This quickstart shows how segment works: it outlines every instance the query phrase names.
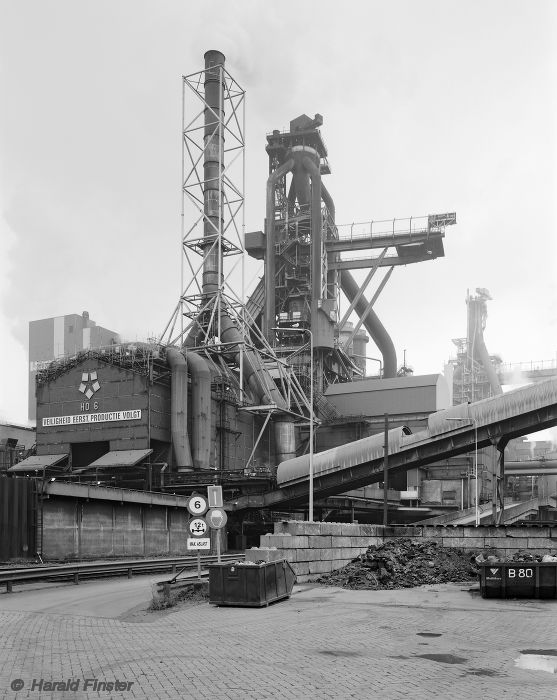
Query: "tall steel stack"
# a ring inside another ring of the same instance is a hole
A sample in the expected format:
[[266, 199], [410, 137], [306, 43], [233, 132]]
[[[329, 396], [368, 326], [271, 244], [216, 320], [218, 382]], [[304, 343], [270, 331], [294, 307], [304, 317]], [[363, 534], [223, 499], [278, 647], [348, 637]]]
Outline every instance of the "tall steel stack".
[[[191, 361], [204, 363], [209, 379], [226, 375], [225, 383], [235, 390], [239, 405], [249, 403], [253, 413], [259, 412], [265, 416], [265, 427], [272, 416], [274, 423], [276, 462], [295, 456], [295, 440], [293, 419], [285, 397], [269, 373], [273, 358], [270, 348], [263, 348], [271, 357], [271, 363], [264, 361], [244, 331], [243, 287], [244, 282], [235, 264], [244, 253], [243, 244], [244, 91], [225, 69], [225, 56], [219, 51], [207, 51], [204, 70], [184, 77], [183, 123], [182, 294], [173, 315], [161, 337], [161, 342], [170, 346], [168, 356], [173, 373], [180, 374], [175, 365], [185, 363], [192, 374], [193, 447], [195, 464], [195, 422], [202, 417], [204, 422], [211, 421], [210, 395], [203, 391], [201, 406], [195, 396], [195, 370]], [[182, 404], [186, 389], [181, 381], [176, 392], [175, 411]], [[176, 429], [177, 440], [183, 433], [183, 429]], [[285, 372], [275, 363], [274, 367], [280, 374]], [[182, 416], [178, 422], [183, 426], [187, 418]], [[212, 436], [214, 429], [209, 425], [207, 433]], [[202, 110], [197, 107], [201, 100]]]

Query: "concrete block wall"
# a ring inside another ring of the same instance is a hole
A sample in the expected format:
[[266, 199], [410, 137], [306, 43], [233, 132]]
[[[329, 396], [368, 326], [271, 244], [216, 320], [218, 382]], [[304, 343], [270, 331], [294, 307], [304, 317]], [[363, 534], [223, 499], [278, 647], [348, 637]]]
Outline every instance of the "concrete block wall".
[[497, 556], [506, 557], [520, 550], [527, 550], [534, 554], [557, 554], [557, 527], [482, 526], [478, 528], [459, 526], [393, 526], [293, 521], [274, 522], [274, 532], [260, 537], [260, 547], [246, 550], [246, 561], [270, 561], [283, 558], [291, 563], [299, 583], [316, 579], [320, 575], [341, 568], [359, 555], [365, 552], [369, 546], [400, 538], [433, 539], [441, 546], [459, 548], [473, 552], [480, 550], [494, 550]]

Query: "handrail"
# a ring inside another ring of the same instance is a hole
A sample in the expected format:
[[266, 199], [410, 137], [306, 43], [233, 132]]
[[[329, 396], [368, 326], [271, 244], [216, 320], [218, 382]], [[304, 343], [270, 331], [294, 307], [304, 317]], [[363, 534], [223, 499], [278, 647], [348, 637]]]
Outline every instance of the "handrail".
[[[114, 574], [127, 574], [128, 579], [132, 577], [133, 572], [169, 570], [175, 575], [177, 566], [189, 566], [193, 568], [197, 566], [197, 555], [189, 555], [180, 557], [136, 560], [124, 560], [104, 562], [91, 562], [75, 564], [66, 564], [51, 566], [39, 566], [17, 569], [7, 569], [0, 570], [0, 584], [6, 584], [6, 593], [12, 593], [13, 583], [55, 578], [73, 578], [73, 583], [78, 584], [80, 576], [88, 576]], [[242, 553], [221, 555], [221, 560], [228, 561], [241, 560], [246, 556]], [[201, 555], [201, 563], [211, 563], [218, 560], [217, 555]]]

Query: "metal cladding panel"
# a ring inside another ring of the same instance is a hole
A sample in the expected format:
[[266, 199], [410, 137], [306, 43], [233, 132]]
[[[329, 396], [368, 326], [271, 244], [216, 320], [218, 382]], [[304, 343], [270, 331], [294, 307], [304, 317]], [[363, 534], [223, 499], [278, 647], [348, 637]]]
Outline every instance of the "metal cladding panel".
[[60, 454], [34, 455], [23, 460], [9, 469], [7, 470], [10, 472], [22, 472], [35, 469], [41, 469], [56, 465], [69, 455], [67, 453]]
[[11, 558], [34, 557], [36, 549], [35, 538], [35, 531], [33, 525], [33, 507], [36, 497], [33, 491], [33, 481], [29, 479], [18, 478], [18, 479], [0, 477], [0, 560], [4, 561]]
[[341, 415], [379, 416], [387, 413], [393, 416], [412, 413], [430, 413], [446, 406], [446, 400], [441, 407], [438, 403], [439, 399], [444, 396], [443, 392], [439, 387], [445, 383], [442, 375], [435, 374], [416, 377], [405, 377], [382, 380], [365, 380], [342, 384], [331, 385], [324, 394]]
[[548, 405], [557, 403], [557, 379], [549, 379], [549, 380], [510, 391], [503, 394], [479, 401], [472, 404], [461, 404], [433, 414], [428, 418], [428, 429], [431, 436], [476, 424], [477, 427], [488, 425], [521, 414], [534, 412]]
[[[171, 422], [170, 405], [170, 386], [156, 383], [149, 388], [150, 393], [151, 435], [152, 439], [170, 443], [171, 439], [170, 426]], [[190, 412], [188, 408], [188, 416]]]
[[44, 454], [64, 451], [61, 447], [77, 442], [113, 441], [124, 439], [132, 442], [125, 447], [135, 449], [148, 448], [148, 406], [148, 377], [116, 366], [101, 363], [90, 357], [39, 388], [37, 412], [37, 451]]
[[[327, 473], [344, 469], [382, 457], [384, 453], [384, 434], [377, 434], [314, 455], [313, 461], [314, 475], [316, 477]], [[285, 461], [278, 465], [277, 472], [277, 485], [284, 485], [308, 478], [309, 469], [309, 455], [304, 455], [290, 460]], [[398, 452], [405, 432], [405, 428], [395, 428], [388, 431], [389, 453]]]
[[110, 451], [91, 463], [88, 467], [113, 466], [134, 466], [154, 451], [151, 449], [144, 449], [142, 450], [120, 450]]

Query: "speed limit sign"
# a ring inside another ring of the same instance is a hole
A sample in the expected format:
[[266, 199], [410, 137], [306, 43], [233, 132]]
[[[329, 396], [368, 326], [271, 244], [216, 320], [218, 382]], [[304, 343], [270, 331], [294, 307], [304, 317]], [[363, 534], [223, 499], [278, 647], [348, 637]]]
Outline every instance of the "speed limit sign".
[[199, 516], [204, 514], [208, 507], [207, 501], [205, 497], [197, 494], [193, 494], [188, 500], [187, 505], [187, 509], [191, 515], [195, 516]]

